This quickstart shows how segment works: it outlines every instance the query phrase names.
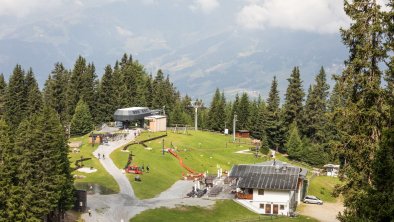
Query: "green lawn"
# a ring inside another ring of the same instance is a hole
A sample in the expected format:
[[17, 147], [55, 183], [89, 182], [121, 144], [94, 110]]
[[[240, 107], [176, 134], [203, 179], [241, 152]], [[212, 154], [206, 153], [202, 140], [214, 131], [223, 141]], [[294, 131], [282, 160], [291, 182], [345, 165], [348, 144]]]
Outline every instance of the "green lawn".
[[[267, 157], [261, 157], [257, 159], [252, 155], [233, 153], [239, 150], [244, 150], [253, 146], [244, 144], [238, 145], [230, 143], [231, 137], [216, 133], [197, 131], [189, 131], [189, 135], [169, 132], [167, 137], [164, 138], [165, 147], [171, 147], [171, 141], [174, 147], [178, 150], [178, 154], [186, 165], [198, 172], [203, 172], [208, 171], [208, 173], [216, 174], [218, 165], [225, 170], [230, 170], [233, 164], [246, 163], [255, 163], [265, 161]], [[149, 165], [151, 170], [150, 173], [146, 173], [141, 176], [143, 182], [134, 182], [134, 175], [128, 175], [137, 197], [141, 199], [152, 198], [168, 188], [182, 177], [182, 173], [187, 173], [179, 164], [178, 160], [169, 153], [162, 154], [162, 139], [159, 139], [145, 143], [153, 150], [147, 150], [141, 145], [133, 145], [129, 147], [135, 156], [133, 162], [138, 165]], [[121, 152], [119, 148], [111, 154], [111, 158], [119, 168], [123, 168], [127, 162], [128, 152]], [[141, 140], [164, 134], [162, 133], [152, 133], [144, 132], [137, 139]]]
[[336, 202], [336, 198], [332, 196], [332, 193], [336, 184], [340, 184], [341, 183], [337, 177], [321, 176], [314, 176], [310, 181], [310, 183], [308, 189], [308, 194], [316, 196], [322, 200], [326, 202]]
[[74, 179], [75, 186], [79, 189], [87, 189], [90, 185], [95, 184], [99, 186], [102, 194], [108, 194], [115, 193], [119, 192], [119, 188], [116, 182], [112, 176], [107, 172], [99, 162], [97, 158], [93, 156], [92, 152], [99, 146], [97, 145], [93, 146], [90, 144], [88, 144], [88, 135], [84, 135], [86, 136], [76, 137], [70, 138], [70, 141], [82, 141], [83, 144], [81, 148], [79, 153], [70, 152], [69, 155], [71, 166], [73, 169], [75, 166], [75, 161], [81, 158], [81, 156], [86, 157], [92, 157], [92, 159], [83, 162], [85, 167], [92, 167], [98, 170], [97, 172], [91, 173], [85, 173], [77, 171], [73, 171], [73, 174], [82, 175], [86, 176], [86, 178], [80, 179]]
[[135, 222], [144, 221], [148, 221], [152, 222], [157, 221], [165, 222], [168, 221], [170, 222], [197, 221], [217, 222], [222, 221], [257, 221], [259, 218], [262, 221], [287, 222], [296, 222], [309, 221], [313, 222], [318, 221], [312, 218], [303, 216], [299, 216], [295, 218], [283, 217], [272, 217], [272, 221], [270, 216], [261, 216], [254, 213], [250, 211], [231, 200], [224, 200], [222, 201], [217, 201], [213, 208], [204, 208], [192, 206], [180, 206], [174, 209], [162, 208], [154, 209], [145, 211], [137, 215], [129, 221]]

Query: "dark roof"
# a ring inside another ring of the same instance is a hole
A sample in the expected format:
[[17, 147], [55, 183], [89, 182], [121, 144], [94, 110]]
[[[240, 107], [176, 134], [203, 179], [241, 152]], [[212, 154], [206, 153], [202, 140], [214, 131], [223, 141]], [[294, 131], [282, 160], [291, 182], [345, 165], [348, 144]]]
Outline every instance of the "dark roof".
[[143, 117], [149, 116], [151, 115], [151, 111], [146, 107], [131, 107], [127, 108], [117, 109], [114, 114], [114, 120], [117, 121], [129, 121], [142, 120], [145, 118]]
[[249, 133], [251, 131], [247, 130], [238, 130], [235, 132], [244, 133]]
[[270, 189], [275, 190], [297, 190], [297, 182], [299, 177], [300, 169], [299, 167], [288, 166], [286, 167], [273, 166], [257, 165], [234, 165], [231, 171], [229, 176], [239, 178], [238, 182], [237, 187], [244, 188]]
[[[289, 167], [293, 167], [295, 166], [291, 165], [288, 163], [277, 160], [273, 161], [275, 160], [271, 160], [269, 161], [263, 162], [255, 164], [255, 165], [266, 166], [273, 166], [278, 165], [280, 167], [286, 166]], [[300, 173], [300, 177], [302, 178], [306, 178], [307, 173], [307, 169], [303, 168], [299, 168], [301, 169]]]

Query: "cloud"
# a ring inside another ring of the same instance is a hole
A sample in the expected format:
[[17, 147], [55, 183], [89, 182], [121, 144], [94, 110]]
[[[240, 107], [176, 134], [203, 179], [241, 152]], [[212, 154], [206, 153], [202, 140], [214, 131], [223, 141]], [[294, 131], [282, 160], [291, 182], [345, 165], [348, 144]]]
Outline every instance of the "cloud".
[[295, 0], [264, 0], [262, 1], [251, 1], [238, 12], [236, 19], [238, 25], [246, 29], [263, 29], [267, 27], [276, 27], [288, 29], [322, 33], [338, 33], [339, 28], [349, 24], [349, 20], [343, 10], [343, 0], [301, 0], [303, 1]]
[[20, 18], [25, 17], [31, 14], [36, 12], [49, 11], [62, 5], [63, 3], [62, 1], [58, 1], [36, 0], [3, 0], [1, 1], [0, 2], [0, 15], [5, 16], [15, 16]]
[[201, 11], [205, 13], [209, 13], [215, 9], [220, 5], [218, 1], [219, 0], [195, 0], [193, 4], [188, 7], [193, 11], [201, 10]]

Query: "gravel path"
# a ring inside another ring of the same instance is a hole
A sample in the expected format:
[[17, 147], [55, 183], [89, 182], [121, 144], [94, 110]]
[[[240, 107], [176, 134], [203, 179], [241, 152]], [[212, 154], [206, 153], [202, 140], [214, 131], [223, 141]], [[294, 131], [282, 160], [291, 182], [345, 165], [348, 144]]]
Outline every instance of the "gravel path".
[[307, 204], [302, 208], [301, 213], [303, 215], [312, 217], [317, 219], [322, 222], [335, 222], [339, 221], [335, 218], [339, 212], [343, 212], [344, 208], [342, 202], [339, 201], [335, 203], [326, 203], [326, 202], [322, 205], [311, 204]]
[[189, 205], [207, 207], [213, 206], [216, 201], [202, 198], [185, 198], [186, 194], [191, 191], [191, 187], [195, 184], [191, 181], [178, 181], [170, 188], [154, 198], [145, 200], [138, 200], [135, 196], [131, 185], [128, 179], [122, 170], [118, 169], [110, 158], [110, 153], [134, 139], [134, 131], [132, 130], [125, 140], [111, 142], [107, 145], [101, 145], [92, 153], [97, 157], [100, 152], [100, 156], [105, 155], [105, 159], [101, 158], [100, 162], [104, 167], [114, 178], [118, 184], [120, 189], [120, 194], [104, 195], [99, 194], [89, 195], [87, 200], [88, 208], [91, 209], [92, 215], [90, 216], [86, 213], [82, 214], [82, 219], [87, 222], [128, 222], [133, 217], [143, 211], [148, 209], [152, 209], [162, 207], [174, 208], [178, 205]]

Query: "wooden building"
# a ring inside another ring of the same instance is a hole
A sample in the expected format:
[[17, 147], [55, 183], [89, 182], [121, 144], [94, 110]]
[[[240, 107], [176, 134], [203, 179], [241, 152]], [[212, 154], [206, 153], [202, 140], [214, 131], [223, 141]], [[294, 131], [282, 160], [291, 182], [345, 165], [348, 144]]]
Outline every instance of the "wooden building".
[[249, 138], [250, 136], [250, 131], [248, 130], [237, 130], [236, 133], [236, 137], [239, 138]]

